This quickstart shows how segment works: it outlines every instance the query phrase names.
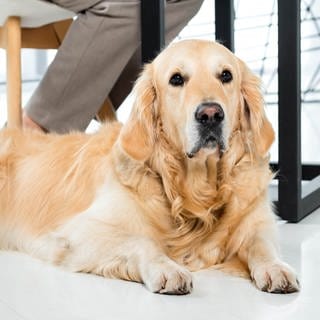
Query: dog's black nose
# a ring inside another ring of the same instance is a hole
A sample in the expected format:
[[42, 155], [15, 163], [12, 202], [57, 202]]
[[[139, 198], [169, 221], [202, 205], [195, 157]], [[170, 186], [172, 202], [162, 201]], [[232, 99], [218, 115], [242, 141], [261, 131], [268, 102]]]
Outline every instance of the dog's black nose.
[[195, 113], [195, 117], [196, 121], [202, 124], [207, 125], [217, 125], [221, 123], [223, 121], [224, 117], [224, 112], [222, 108], [218, 103], [209, 102], [205, 102], [198, 106], [198, 107]]

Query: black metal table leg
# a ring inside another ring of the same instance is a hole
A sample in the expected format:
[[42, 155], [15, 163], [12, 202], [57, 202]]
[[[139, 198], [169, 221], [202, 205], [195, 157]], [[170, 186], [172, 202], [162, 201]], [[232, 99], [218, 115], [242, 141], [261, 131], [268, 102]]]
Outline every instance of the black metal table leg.
[[164, 14], [165, 0], [141, 0], [141, 25], [142, 59], [142, 63], [150, 62], [160, 51], [163, 47], [165, 43], [165, 19]]
[[220, 42], [225, 46], [232, 51], [234, 51], [234, 20], [235, 16], [234, 11], [234, 0], [215, 0], [215, 24], [216, 30], [215, 32], [216, 36], [216, 40]]
[[[300, 0], [278, 0], [278, 39], [279, 47], [278, 51], [279, 59], [278, 75], [279, 95], [279, 168], [280, 172], [279, 179], [279, 200], [278, 202], [279, 214], [282, 218], [291, 222], [297, 222], [320, 206], [320, 176], [316, 177], [314, 175], [319, 173], [319, 166], [303, 166], [301, 162], [301, 96], [300, 27]], [[313, 169], [313, 175], [306, 177], [303, 171]], [[303, 177], [311, 181], [303, 185], [302, 184]]]
[[280, 172], [279, 185], [279, 198], [278, 205], [279, 215], [284, 219], [293, 222], [297, 222], [302, 211], [301, 190], [302, 171], [301, 166], [301, 105], [300, 52], [300, 0], [280, 0], [278, 3], [278, 80], [279, 114], [279, 168]]

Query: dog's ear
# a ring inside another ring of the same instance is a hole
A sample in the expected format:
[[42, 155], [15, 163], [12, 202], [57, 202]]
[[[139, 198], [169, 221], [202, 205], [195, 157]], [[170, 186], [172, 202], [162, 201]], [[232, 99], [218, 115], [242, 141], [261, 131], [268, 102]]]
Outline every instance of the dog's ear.
[[121, 145], [125, 152], [134, 159], [144, 161], [149, 157], [152, 151], [155, 139], [156, 123], [156, 112], [155, 108], [156, 98], [156, 92], [155, 87], [153, 84], [153, 76], [152, 63], [145, 66], [143, 71], [137, 81], [134, 88], [135, 101], [129, 118], [121, 131], [120, 140]]
[[264, 102], [261, 90], [261, 80], [251, 72], [244, 62], [239, 59], [242, 80], [241, 81], [241, 92], [243, 99], [241, 108], [240, 123], [243, 129], [249, 133], [250, 149], [254, 148], [259, 156], [265, 156], [274, 140], [275, 135], [271, 124], [267, 118], [264, 108]]

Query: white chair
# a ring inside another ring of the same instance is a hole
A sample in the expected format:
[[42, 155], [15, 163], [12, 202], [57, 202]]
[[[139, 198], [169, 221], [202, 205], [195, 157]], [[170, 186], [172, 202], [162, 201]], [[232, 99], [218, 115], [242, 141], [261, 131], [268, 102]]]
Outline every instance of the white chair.
[[[37, 0], [0, 0], [0, 46], [6, 50], [6, 54], [7, 64], [6, 68], [7, 80], [7, 125], [10, 127], [21, 127], [22, 122], [21, 93], [21, 48], [54, 49], [58, 49], [70, 25], [75, 14], [72, 12], [57, 6], [51, 3]], [[113, 120], [114, 114], [111, 101], [107, 98], [104, 104], [101, 108], [97, 116], [98, 120], [103, 121], [108, 118]]]

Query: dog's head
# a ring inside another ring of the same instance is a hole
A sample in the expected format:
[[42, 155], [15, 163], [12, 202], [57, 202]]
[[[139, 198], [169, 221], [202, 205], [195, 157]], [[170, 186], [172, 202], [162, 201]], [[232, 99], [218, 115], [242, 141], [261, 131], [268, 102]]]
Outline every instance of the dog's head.
[[247, 67], [244, 63], [223, 46], [213, 42], [197, 40], [188, 40], [179, 42], [168, 47], [151, 63], [146, 66], [135, 87], [136, 100], [129, 121], [124, 127], [121, 134], [121, 144], [125, 151], [132, 157], [138, 160], [146, 160], [150, 155], [154, 147], [159, 141], [162, 132], [174, 147], [190, 158], [196, 157], [201, 154], [207, 155], [217, 152], [221, 155], [228, 149], [233, 131], [240, 130], [247, 132], [243, 136], [250, 141], [250, 150], [254, 149], [255, 154], [265, 156], [274, 138], [274, 132], [265, 115], [262, 95], [260, 91], [260, 81]]

